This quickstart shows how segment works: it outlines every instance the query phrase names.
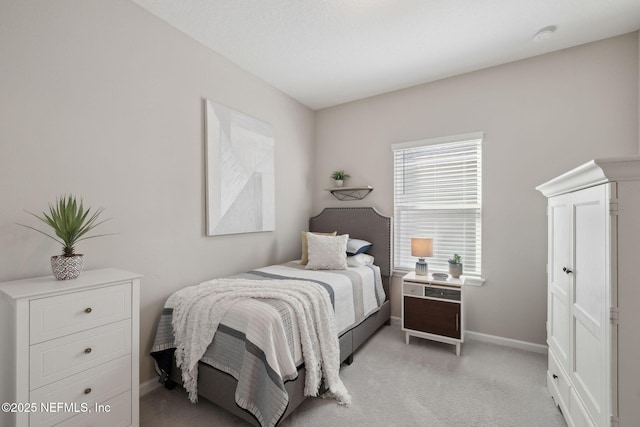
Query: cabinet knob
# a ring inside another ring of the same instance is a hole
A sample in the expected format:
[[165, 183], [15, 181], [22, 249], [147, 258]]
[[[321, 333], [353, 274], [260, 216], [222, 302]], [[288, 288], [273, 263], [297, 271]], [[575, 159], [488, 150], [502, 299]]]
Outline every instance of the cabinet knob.
[[87, 388], [84, 390], [84, 394], [89, 394], [93, 391], [92, 390], [91, 388]]
[[90, 348], [86, 348], [84, 351], [85, 354], [88, 354], [92, 352], [92, 349]]
[[553, 379], [557, 379], [559, 377], [555, 374], [552, 375]]
[[571, 269], [566, 267], [563, 267], [562, 271], [563, 269], [563, 273], [564, 272], [568, 275], [572, 273], [573, 273]]
[[87, 313], [87, 314], [92, 312], [92, 309], [93, 308], [89, 307], [85, 309], [84, 312]]

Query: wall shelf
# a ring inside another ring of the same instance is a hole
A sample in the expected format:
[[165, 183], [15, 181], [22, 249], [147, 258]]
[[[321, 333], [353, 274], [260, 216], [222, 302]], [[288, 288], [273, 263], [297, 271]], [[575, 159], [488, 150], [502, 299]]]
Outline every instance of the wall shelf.
[[327, 189], [331, 194], [339, 200], [344, 201], [357, 200], [361, 200], [368, 196], [371, 191], [373, 191], [373, 187], [369, 186], [360, 186], [358, 187], [339, 187]]

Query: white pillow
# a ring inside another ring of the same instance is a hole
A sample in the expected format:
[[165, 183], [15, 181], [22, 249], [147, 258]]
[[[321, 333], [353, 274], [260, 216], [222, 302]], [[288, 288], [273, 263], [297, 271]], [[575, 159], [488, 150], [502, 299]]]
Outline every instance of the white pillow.
[[351, 256], [366, 252], [368, 250], [372, 247], [372, 243], [364, 240], [359, 239], [349, 238], [347, 245], [347, 256]]
[[346, 247], [348, 239], [348, 235], [332, 236], [318, 235], [311, 233], [307, 233], [308, 247], [308, 256], [309, 260], [305, 268], [316, 270], [335, 270], [347, 268], [346, 251]]
[[[301, 231], [301, 243], [302, 248], [300, 264], [305, 265], [308, 263], [308, 250], [307, 233], [309, 232]], [[318, 234], [336, 236], [338, 232], [334, 231], [330, 233], [323, 233], [315, 232], [312, 234]]]
[[362, 253], [356, 255], [347, 257], [347, 263], [349, 267], [357, 267], [367, 265], [372, 265], [374, 262], [374, 257], [368, 254]]

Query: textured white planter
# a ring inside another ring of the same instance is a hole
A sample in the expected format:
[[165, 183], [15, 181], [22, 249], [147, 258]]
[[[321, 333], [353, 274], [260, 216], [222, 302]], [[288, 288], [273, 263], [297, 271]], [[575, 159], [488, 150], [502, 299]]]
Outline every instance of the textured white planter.
[[77, 254], [72, 256], [68, 256], [60, 255], [51, 257], [51, 264], [54, 277], [59, 280], [69, 280], [77, 278], [80, 274], [83, 268], [83, 254]]
[[460, 264], [455, 264], [449, 263], [449, 274], [454, 278], [459, 278], [462, 274], [463, 266], [460, 262]]
[[343, 180], [334, 180], [336, 187], [338, 187], [338, 188], [343, 186]]

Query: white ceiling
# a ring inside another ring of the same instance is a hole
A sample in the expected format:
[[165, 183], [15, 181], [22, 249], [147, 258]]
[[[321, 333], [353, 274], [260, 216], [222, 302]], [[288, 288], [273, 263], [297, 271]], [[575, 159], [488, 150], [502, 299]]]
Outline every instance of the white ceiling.
[[[313, 109], [319, 109], [484, 68], [635, 31], [640, 29], [640, 0], [178, 0], [131, 0], [233, 62]], [[558, 29], [550, 39], [536, 42], [531, 38], [540, 28], [555, 25]]]

